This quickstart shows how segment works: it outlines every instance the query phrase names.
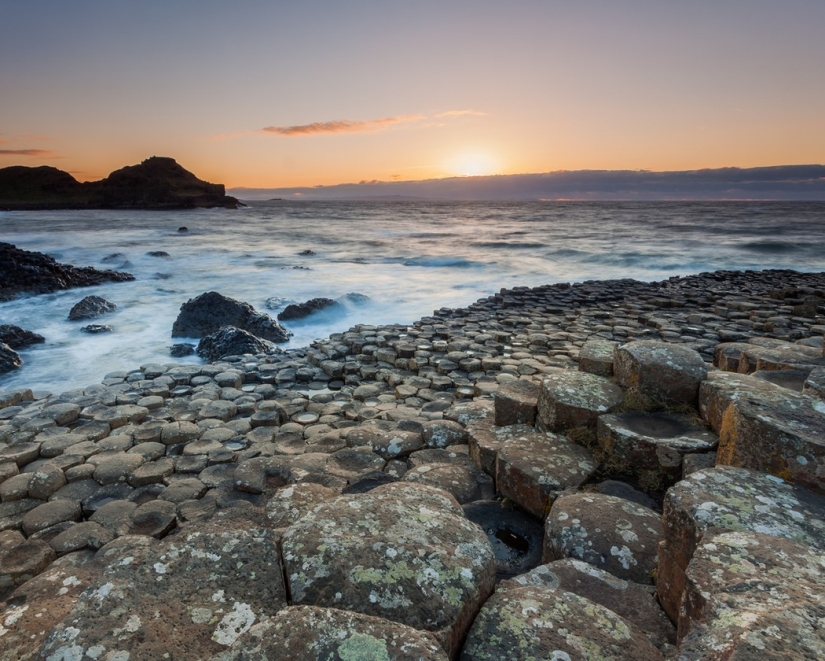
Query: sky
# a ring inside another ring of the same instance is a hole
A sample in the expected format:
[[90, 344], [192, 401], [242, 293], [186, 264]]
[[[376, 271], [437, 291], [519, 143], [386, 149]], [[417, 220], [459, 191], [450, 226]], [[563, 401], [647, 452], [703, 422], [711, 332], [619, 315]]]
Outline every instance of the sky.
[[553, 172], [561, 170], [641, 170], [664, 171], [825, 163], [825, 0], [511, 0], [321, 1], [103, 0], [0, 0], [0, 165], [50, 165], [69, 171], [80, 180], [98, 180], [113, 170], [155, 155], [172, 157], [201, 178], [233, 187], [279, 188], [379, 181], [410, 181], [445, 177]]

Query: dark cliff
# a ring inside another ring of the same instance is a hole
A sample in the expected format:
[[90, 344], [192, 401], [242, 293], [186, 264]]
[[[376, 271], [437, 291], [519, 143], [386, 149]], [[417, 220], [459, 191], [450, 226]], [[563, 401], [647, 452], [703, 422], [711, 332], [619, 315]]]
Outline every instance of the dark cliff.
[[238, 208], [238, 199], [225, 195], [225, 186], [202, 181], [177, 163], [174, 159], [165, 157], [152, 157], [137, 165], [120, 168], [101, 181], [82, 183], [77, 181], [70, 174], [49, 166], [34, 167], [15, 166], [0, 169], [0, 209], [8, 210], [83, 209], [140, 209], [157, 210], [214, 207]]

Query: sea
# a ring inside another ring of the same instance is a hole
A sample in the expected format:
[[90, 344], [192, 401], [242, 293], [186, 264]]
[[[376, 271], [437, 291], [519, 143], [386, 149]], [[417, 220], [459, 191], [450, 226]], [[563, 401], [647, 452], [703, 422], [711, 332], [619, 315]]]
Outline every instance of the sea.
[[[825, 203], [779, 202], [486, 202], [372, 201], [344, 202], [274, 200], [248, 203], [245, 208], [180, 211], [56, 211], [0, 212], [0, 239], [24, 249], [47, 253], [62, 263], [130, 272], [136, 280], [20, 298], [0, 304], [0, 323], [14, 324], [44, 335], [46, 342], [20, 351], [24, 366], [0, 377], [0, 390], [22, 387], [57, 393], [99, 382], [108, 372], [134, 369], [145, 363], [202, 362], [196, 356], [172, 360], [168, 347], [185, 339], [171, 339], [171, 328], [182, 304], [203, 292], [217, 291], [274, 316], [287, 304], [317, 297], [340, 299], [342, 305], [302, 320], [282, 324], [295, 334], [285, 348], [301, 347], [358, 324], [410, 323], [443, 307], [464, 307], [503, 288], [630, 277], [646, 282], [719, 269], [795, 269], [801, 271], [825, 271]], [[91, 293], [117, 304], [117, 311], [94, 321], [112, 326], [111, 333], [89, 335], [80, 329], [89, 322], [68, 322], [70, 307]]]

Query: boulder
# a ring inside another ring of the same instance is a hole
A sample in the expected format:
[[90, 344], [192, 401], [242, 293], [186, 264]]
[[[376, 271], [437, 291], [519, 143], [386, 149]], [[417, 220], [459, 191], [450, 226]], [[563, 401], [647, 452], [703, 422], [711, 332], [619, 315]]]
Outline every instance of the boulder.
[[172, 328], [172, 337], [203, 337], [217, 331], [224, 326], [232, 326], [246, 331], [259, 338], [273, 342], [286, 342], [292, 334], [280, 326], [276, 320], [271, 319], [268, 315], [256, 312], [251, 305], [224, 296], [216, 292], [208, 292], [191, 299], [181, 306], [181, 310]]
[[81, 327], [80, 331], [90, 334], [98, 334], [109, 333], [114, 331], [113, 327], [107, 324], [90, 324], [85, 326]]
[[7, 344], [3, 342], [0, 342], [0, 374], [6, 373], [21, 367], [23, 362], [20, 356]]
[[586, 449], [550, 432], [545, 433], [528, 428], [532, 431], [504, 442], [497, 454], [495, 479], [497, 491], [537, 518], [543, 519], [558, 496], [567, 489], [575, 489], [588, 480], [596, 472], [597, 464]]
[[547, 376], [541, 383], [538, 400], [538, 420], [539, 426], [551, 431], [559, 431], [580, 427], [595, 428], [598, 415], [610, 412], [621, 404], [624, 396], [621, 389], [605, 377], [578, 371], [564, 371]]
[[0, 327], [0, 343], [4, 343], [12, 349], [20, 349], [35, 344], [45, 342], [45, 338], [38, 334], [10, 324], [2, 324]]
[[563, 590], [527, 585], [497, 591], [485, 604], [472, 626], [462, 653], [461, 661], [498, 661], [502, 659], [583, 659], [605, 661], [663, 661], [664, 657], [648, 640], [644, 633], [622, 617], [591, 600]]
[[278, 320], [285, 321], [301, 319], [323, 310], [342, 310], [342, 305], [333, 299], [325, 298], [314, 298], [305, 302], [296, 304], [288, 304], [277, 316]]
[[435, 634], [448, 655], [454, 656], [480, 606], [493, 591], [496, 563], [490, 544], [480, 528], [466, 519], [456, 501], [443, 491], [409, 483], [394, 483], [379, 487], [367, 493], [341, 497], [321, 504], [287, 529], [282, 539], [285, 572], [294, 604], [333, 607], [384, 618]]
[[641, 340], [627, 343], [616, 348], [614, 360], [614, 370], [617, 383], [623, 387], [636, 389], [643, 394], [655, 399], [678, 404], [695, 405], [697, 401], [699, 386], [708, 373], [707, 367], [699, 353], [685, 346], [650, 340]]
[[825, 403], [816, 398], [794, 392], [752, 376], [714, 371], [702, 385], [700, 392], [700, 408], [704, 417], [719, 435], [718, 464], [737, 466], [762, 471], [809, 487], [819, 491], [825, 491]]
[[357, 661], [447, 661], [448, 657], [431, 634], [385, 619], [337, 609], [306, 606], [293, 606], [280, 611], [275, 617], [256, 625], [238, 639], [230, 650], [213, 659], [213, 661], [245, 661], [251, 659], [288, 659], [296, 661], [316, 661], [322, 659], [336, 659]]
[[117, 306], [103, 298], [95, 295], [91, 295], [84, 298], [73, 306], [69, 312], [68, 319], [73, 321], [93, 319], [117, 310]]
[[596, 493], [583, 492], [563, 495], [556, 499], [545, 522], [543, 562], [567, 558], [573, 558], [584, 561], [617, 577], [638, 583], [652, 583], [658, 563], [657, 552], [658, 545], [663, 537], [661, 518], [655, 511], [622, 498]]
[[199, 340], [196, 351], [197, 355], [210, 362], [215, 362], [228, 355], [259, 354], [275, 354], [278, 350], [272, 342], [260, 338], [244, 330], [231, 326], [225, 326]]

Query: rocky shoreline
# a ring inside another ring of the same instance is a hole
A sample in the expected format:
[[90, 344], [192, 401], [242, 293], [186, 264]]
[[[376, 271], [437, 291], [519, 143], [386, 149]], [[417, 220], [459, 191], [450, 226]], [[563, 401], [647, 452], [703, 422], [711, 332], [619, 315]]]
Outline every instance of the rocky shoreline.
[[225, 357], [205, 365], [152, 364], [106, 375], [101, 384], [53, 396], [24, 390], [0, 393], [0, 599], [0, 659], [465, 659], [793, 659], [825, 656], [823, 578], [825, 574], [825, 273], [721, 271], [651, 283], [623, 280], [510, 289], [463, 309], [443, 309], [409, 326], [358, 326], [299, 351]]

